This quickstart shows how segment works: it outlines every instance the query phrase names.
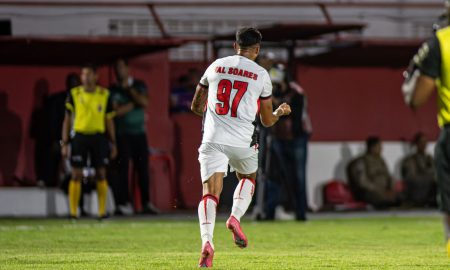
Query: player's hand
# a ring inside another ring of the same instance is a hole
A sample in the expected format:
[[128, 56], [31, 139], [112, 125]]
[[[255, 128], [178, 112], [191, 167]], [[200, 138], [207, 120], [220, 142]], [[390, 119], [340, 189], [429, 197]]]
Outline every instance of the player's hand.
[[61, 148], [61, 155], [63, 159], [69, 158], [68, 157], [68, 145], [66, 144], [64, 145], [62, 145]]
[[291, 113], [291, 109], [290, 105], [286, 103], [282, 103], [274, 112], [274, 115], [279, 117], [285, 115], [289, 115]]
[[411, 103], [417, 81], [420, 76], [421, 75], [419, 70], [417, 69], [411, 72], [405, 72], [404, 75], [405, 79], [403, 84], [401, 88], [403, 95], [405, 103], [410, 107]]
[[112, 159], [112, 160], [116, 158], [118, 153], [117, 148], [118, 147], [114, 144], [111, 145], [110, 154], [110, 159]]

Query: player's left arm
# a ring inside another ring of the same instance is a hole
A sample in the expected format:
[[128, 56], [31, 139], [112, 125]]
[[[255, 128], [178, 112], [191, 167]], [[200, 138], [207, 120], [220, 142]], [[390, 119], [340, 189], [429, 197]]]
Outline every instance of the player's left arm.
[[208, 96], [208, 90], [207, 86], [199, 84], [198, 84], [196, 88], [196, 91], [193, 98], [191, 105], [191, 109], [196, 115], [203, 116], [203, 112], [205, 107]]
[[441, 58], [439, 41], [436, 36], [423, 44], [416, 55], [412, 59], [408, 70], [405, 76], [405, 80], [402, 86], [402, 90], [406, 104], [415, 109], [419, 107], [426, 102], [436, 88], [436, 80], [440, 75]]
[[417, 79], [410, 103], [409, 105], [414, 109], [418, 108], [426, 102], [436, 88], [436, 86], [435, 79], [426, 75], [420, 75]]

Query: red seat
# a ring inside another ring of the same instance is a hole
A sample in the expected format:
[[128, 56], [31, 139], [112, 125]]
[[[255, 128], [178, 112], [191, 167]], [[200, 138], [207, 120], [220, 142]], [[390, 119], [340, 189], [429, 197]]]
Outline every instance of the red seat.
[[323, 189], [324, 201], [325, 206], [331, 207], [335, 210], [363, 210], [367, 208], [367, 204], [363, 202], [359, 202], [355, 200], [353, 195], [350, 189], [347, 184], [340, 180], [332, 180], [326, 184]]
[[[149, 192], [151, 192], [150, 197], [153, 204], [161, 211], [174, 211], [177, 207], [177, 196], [175, 176], [175, 169], [173, 157], [169, 154], [161, 152], [157, 153], [152, 153], [149, 157], [150, 167], [149, 165], [150, 181]], [[129, 175], [131, 189], [130, 189], [133, 200], [133, 205], [136, 212], [142, 210], [141, 199], [138, 176], [133, 169], [131, 161], [130, 163], [130, 171]]]

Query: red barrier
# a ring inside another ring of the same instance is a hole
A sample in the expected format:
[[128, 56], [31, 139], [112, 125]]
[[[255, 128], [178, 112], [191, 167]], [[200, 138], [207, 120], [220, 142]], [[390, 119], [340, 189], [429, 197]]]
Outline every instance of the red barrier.
[[[174, 210], [178, 207], [177, 194], [177, 184], [175, 180], [175, 164], [172, 155], [163, 153], [159, 153], [155, 154], [150, 154], [149, 161], [150, 184], [149, 189], [151, 202], [160, 210], [165, 212]], [[129, 186], [134, 209], [138, 212], [142, 210], [141, 198], [139, 184], [138, 175], [134, 173], [132, 164], [131, 162], [130, 169]]]
[[181, 205], [186, 208], [196, 208], [201, 197], [202, 191], [202, 186], [200, 176], [200, 168], [198, 160], [198, 147], [200, 146], [201, 138], [201, 118], [191, 113], [184, 113], [182, 114], [177, 114], [172, 116], [172, 120], [175, 126], [175, 136], [174, 155], [176, 163], [177, 181]]

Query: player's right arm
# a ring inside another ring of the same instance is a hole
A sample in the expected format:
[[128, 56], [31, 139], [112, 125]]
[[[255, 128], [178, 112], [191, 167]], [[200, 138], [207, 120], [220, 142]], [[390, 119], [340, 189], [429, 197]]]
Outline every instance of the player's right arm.
[[202, 84], [198, 84], [196, 88], [196, 91], [194, 95], [193, 100], [191, 104], [191, 109], [196, 115], [203, 116], [203, 112], [208, 96], [208, 88]]
[[262, 99], [260, 102], [260, 113], [261, 123], [266, 127], [270, 127], [274, 125], [279, 119], [280, 117], [284, 115], [288, 115], [291, 113], [291, 109], [289, 105], [285, 103], [280, 104], [280, 105], [274, 112], [273, 109], [272, 102], [272, 98], [268, 98], [266, 99]]

